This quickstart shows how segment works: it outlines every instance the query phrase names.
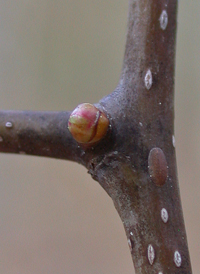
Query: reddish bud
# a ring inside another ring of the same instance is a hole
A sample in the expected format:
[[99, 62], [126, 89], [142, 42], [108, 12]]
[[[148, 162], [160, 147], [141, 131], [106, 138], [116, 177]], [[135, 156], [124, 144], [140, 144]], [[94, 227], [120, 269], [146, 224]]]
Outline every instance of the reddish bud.
[[68, 123], [68, 127], [73, 137], [77, 142], [85, 144], [93, 144], [101, 140], [106, 134], [109, 125], [109, 121], [105, 114], [103, 113], [99, 110], [93, 105], [88, 103], [85, 103], [78, 105], [71, 114]]

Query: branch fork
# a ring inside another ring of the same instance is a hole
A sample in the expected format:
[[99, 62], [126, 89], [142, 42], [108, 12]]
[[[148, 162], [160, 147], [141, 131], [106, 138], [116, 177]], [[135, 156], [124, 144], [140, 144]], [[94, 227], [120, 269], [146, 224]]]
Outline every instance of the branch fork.
[[0, 152], [19, 153], [64, 159], [78, 162], [85, 166], [94, 179], [98, 181], [112, 199], [123, 223], [135, 268], [137, 274], [151, 273], [160, 274], [169, 274], [174, 273], [188, 274], [192, 273], [178, 185], [174, 140], [174, 76], [177, 0], [130, 0], [127, 40], [121, 77], [119, 84], [114, 92], [104, 98], [95, 106], [87, 103], [80, 105], [72, 112], [56, 112], [0, 111]]

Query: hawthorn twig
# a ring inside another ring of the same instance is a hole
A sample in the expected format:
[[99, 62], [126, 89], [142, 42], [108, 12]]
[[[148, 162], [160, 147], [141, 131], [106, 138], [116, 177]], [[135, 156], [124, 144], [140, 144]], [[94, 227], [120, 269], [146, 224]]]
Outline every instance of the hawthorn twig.
[[0, 151], [18, 153], [22, 151], [28, 154], [59, 158], [76, 161], [85, 165], [93, 178], [98, 181], [112, 199], [124, 225], [135, 268], [137, 274], [151, 273], [164, 274], [178, 273], [185, 274], [192, 274], [181, 205], [176, 167], [176, 162], [174, 142], [174, 76], [177, 0], [130, 0], [127, 41], [121, 78], [118, 86], [114, 92], [101, 100], [96, 107], [109, 118], [110, 126], [106, 136], [97, 144], [91, 147], [83, 146], [75, 142], [68, 131], [67, 126], [70, 113], [17, 112], [0, 112]]

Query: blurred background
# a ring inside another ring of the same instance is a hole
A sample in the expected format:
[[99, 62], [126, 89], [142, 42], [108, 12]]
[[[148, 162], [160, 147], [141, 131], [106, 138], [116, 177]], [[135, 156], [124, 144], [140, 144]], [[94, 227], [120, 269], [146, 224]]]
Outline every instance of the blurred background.
[[[134, 273], [128, 246], [123, 227], [111, 200], [96, 182], [92, 180], [85, 169], [77, 164], [65, 161], [20, 155], [12, 155], [0, 154], [0, 273], [7, 274], [109, 274]], [[29, 110], [71, 110], [81, 102], [96, 102], [101, 98], [114, 90], [118, 82], [124, 53], [128, 7], [128, 1], [116, 0], [99, 1], [89, 0], [60, 0], [54, 1], [40, 0], [0, 0], [0, 109]], [[199, 32], [200, 18], [200, 1], [180, 0], [179, 4], [176, 69], [175, 122], [175, 131], [180, 188], [191, 257], [194, 273], [199, 273], [200, 219], [200, 141], [200, 36]]]

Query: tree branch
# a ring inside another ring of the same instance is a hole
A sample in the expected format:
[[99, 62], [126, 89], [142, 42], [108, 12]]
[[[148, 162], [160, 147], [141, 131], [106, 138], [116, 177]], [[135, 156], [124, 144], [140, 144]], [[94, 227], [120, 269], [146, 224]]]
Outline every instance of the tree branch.
[[127, 41], [122, 76], [119, 85], [114, 93], [103, 99], [100, 103], [112, 119], [112, 127], [116, 141], [114, 147], [114, 152], [106, 156], [102, 162], [89, 170], [94, 178], [98, 180], [114, 201], [115, 206], [124, 224], [134, 263], [137, 274], [142, 273], [192, 273], [191, 268], [181, 205], [176, 167], [175, 149], [173, 145], [174, 135], [174, 104], [173, 100], [174, 94], [175, 45], [177, 1], [159, 1], [131, 0], [129, 16]]
[[[110, 127], [105, 137], [92, 147], [78, 144], [72, 138], [67, 128], [70, 113], [20, 112], [0, 112], [0, 134], [1, 138], [0, 151], [18, 153], [22, 151], [28, 154], [38, 155], [66, 159], [79, 162], [86, 166], [94, 179], [98, 181], [112, 199], [124, 225], [135, 268], [137, 274], [151, 273], [166, 274], [176, 273], [187, 274], [192, 273], [191, 268], [181, 205], [176, 167], [176, 162], [174, 142], [174, 78], [177, 0], [130, 0], [127, 41], [121, 78], [118, 86], [114, 92], [101, 100], [96, 106], [96, 111], [109, 119]], [[91, 129], [97, 129], [95, 115]], [[75, 124], [79, 119], [76, 115]]]
[[49, 157], [71, 160], [79, 163], [83, 163], [82, 157], [84, 152], [72, 137], [67, 127], [70, 114], [70, 112], [46, 112], [24, 111], [0, 111], [0, 151], [2, 152], [17, 153]]

